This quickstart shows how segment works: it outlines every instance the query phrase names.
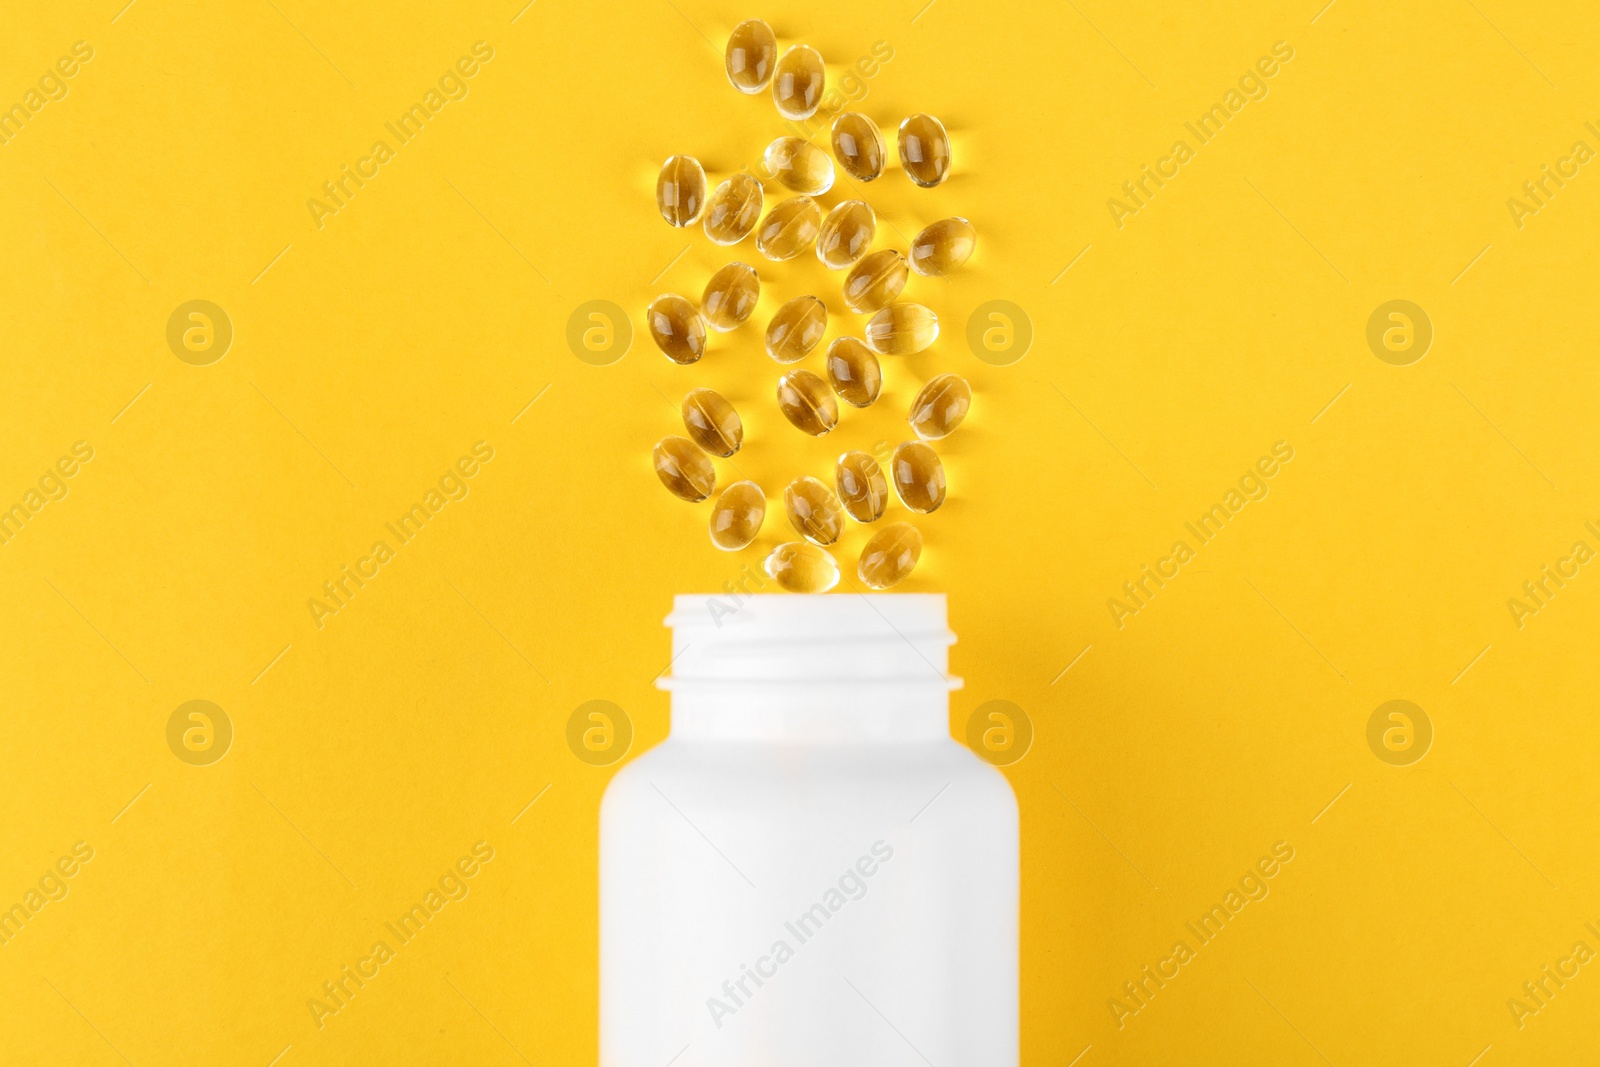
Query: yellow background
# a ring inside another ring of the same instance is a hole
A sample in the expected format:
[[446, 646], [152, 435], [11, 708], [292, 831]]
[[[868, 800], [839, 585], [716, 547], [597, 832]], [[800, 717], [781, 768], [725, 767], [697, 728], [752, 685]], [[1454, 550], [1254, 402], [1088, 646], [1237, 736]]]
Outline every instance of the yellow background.
[[[1600, 1028], [1600, 965], [1591, 963], [1519, 1030], [1506, 1003], [1600, 924], [1595, 694], [1600, 570], [1593, 562], [1519, 629], [1505, 603], [1600, 523], [1595, 338], [1600, 176], [1591, 162], [1519, 229], [1505, 202], [1600, 124], [1600, 17], [1587, 5], [1454, 0], [1227, 5], [815, 3], [757, 9], [687, 1], [407, 4], [162, 0], [11, 3], [0, 43], [0, 103], [16, 102], [79, 39], [95, 56], [0, 152], [4, 389], [0, 391], [0, 505], [16, 503], [77, 440], [96, 454], [0, 553], [0, 906], [19, 901], [77, 840], [96, 854], [0, 953], [0, 1061], [89, 1064], [587, 1063], [595, 1059], [596, 806], [610, 771], [575, 759], [563, 732], [574, 707], [601, 698], [627, 709], [637, 754], [667, 731], [665, 615], [671, 593], [721, 590], [777, 540], [784, 518], [771, 510], [762, 544], [734, 557], [710, 549], [705, 513], [662, 492], [647, 457], [690, 384], [716, 384], [744, 411], [750, 443], [718, 476], [754, 476], [774, 499], [796, 473], [827, 474], [838, 450], [894, 439], [918, 383], [948, 369], [973, 381], [975, 413], [944, 449], [952, 486], [909, 590], [947, 590], [958, 644], [952, 728], [988, 699], [1016, 701], [1035, 724], [1034, 747], [1009, 770], [1023, 811], [1023, 1061], [1044, 1064], [1580, 1064]], [[769, 101], [730, 89], [718, 53], [730, 27], [757, 13], [843, 69], [882, 40], [894, 50], [857, 105], [887, 128], [919, 109], [944, 118], [957, 146], [954, 178], [919, 191], [896, 169], [868, 188], [885, 246], [950, 213], [975, 221], [980, 254], [948, 283], [914, 277], [906, 295], [936, 308], [945, 330], [928, 354], [886, 363], [886, 396], [821, 442], [801, 438], [777, 417], [756, 321], [688, 368], [667, 364], [638, 331], [653, 294], [698, 291], [721, 262], [749, 258], [766, 280], [760, 321], [785, 297], [816, 290], [839, 313], [838, 279], [810, 260], [778, 267], [661, 224], [651, 197], [660, 160], [690, 152], [720, 181], [784, 130]], [[1120, 630], [1106, 603], [1280, 439], [1296, 450], [1269, 487]], [[480, 839], [496, 850], [471, 887], [319, 1030], [306, 1005]], [[481, 439], [496, 450], [469, 487], [320, 630], [305, 605]], [[1120, 1030], [1107, 1005], [1279, 840], [1296, 850], [1270, 887]], [[319, 230], [306, 205], [480, 39], [495, 51], [455, 100]], [[1121, 230], [1106, 205], [1280, 40], [1295, 58]], [[971, 310], [995, 298], [1023, 307], [1036, 332], [1031, 352], [1007, 368], [979, 361], [963, 339]], [[620, 363], [593, 367], [567, 350], [568, 315], [596, 298], [627, 308], [637, 335]], [[1367, 316], [1397, 297], [1425, 308], [1436, 338], [1420, 363], [1391, 367], [1366, 347]], [[166, 347], [167, 317], [191, 298], [224, 307], [236, 336], [219, 363], [189, 366]], [[168, 717], [192, 698], [223, 707], [236, 735], [220, 763], [186, 766], [166, 746]], [[1392, 767], [1367, 746], [1368, 717], [1391, 698], [1420, 705], [1436, 735], [1420, 762]]]

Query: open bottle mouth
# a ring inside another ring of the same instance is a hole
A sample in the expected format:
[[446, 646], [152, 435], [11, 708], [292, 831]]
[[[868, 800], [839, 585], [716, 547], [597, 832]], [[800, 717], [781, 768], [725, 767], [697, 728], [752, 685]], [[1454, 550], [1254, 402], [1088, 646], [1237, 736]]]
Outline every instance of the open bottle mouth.
[[963, 683], [948, 671], [948, 649], [957, 639], [947, 626], [945, 594], [782, 594], [753, 594], [741, 598], [731, 610], [724, 599], [709, 595], [678, 595], [666, 624], [674, 631], [671, 669], [656, 682], [661, 689], [676, 690], [732, 684], [830, 685], [887, 685], [954, 690]]

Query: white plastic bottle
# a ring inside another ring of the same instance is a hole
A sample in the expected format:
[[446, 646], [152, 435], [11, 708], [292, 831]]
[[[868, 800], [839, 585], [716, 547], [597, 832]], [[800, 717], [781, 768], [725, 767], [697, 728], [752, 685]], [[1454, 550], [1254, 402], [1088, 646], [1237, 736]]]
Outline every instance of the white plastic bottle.
[[1018, 826], [1015, 798], [1005, 777], [949, 737], [947, 649], [951, 642], [942, 594], [800, 595], [746, 596], [730, 615], [725, 600], [680, 595], [668, 623], [673, 628], [672, 725], [669, 739], [628, 764], [611, 782], [602, 805], [600, 849], [600, 1064], [605, 1067], [747, 1067], [762, 1064], [882, 1067], [1016, 1067], [1018, 1060]]

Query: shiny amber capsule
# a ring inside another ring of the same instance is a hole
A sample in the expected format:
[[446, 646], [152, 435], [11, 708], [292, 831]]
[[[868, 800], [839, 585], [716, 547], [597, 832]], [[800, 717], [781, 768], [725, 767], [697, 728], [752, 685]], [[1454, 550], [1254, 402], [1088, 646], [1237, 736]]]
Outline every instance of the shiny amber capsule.
[[797, 362], [811, 352], [821, 340], [826, 330], [827, 316], [825, 304], [815, 296], [799, 296], [781, 306], [770, 321], [765, 338], [766, 351], [775, 361], [786, 364]]
[[647, 311], [648, 326], [653, 341], [668, 358], [678, 364], [691, 364], [699, 360], [704, 353], [706, 340], [705, 324], [691, 302], [678, 294], [665, 294], [653, 300]]
[[780, 410], [791, 423], [803, 432], [813, 436], [824, 436], [836, 426], [838, 417], [837, 402], [826, 382], [816, 374], [805, 370], [794, 370], [780, 378], [776, 392]]
[[888, 486], [880, 466], [873, 457], [863, 451], [849, 451], [840, 456], [836, 465], [836, 484], [842, 505], [852, 518], [861, 523], [872, 523], [883, 515], [888, 499]]
[[764, 568], [769, 577], [774, 578], [782, 589], [797, 593], [825, 593], [837, 584], [839, 572], [833, 557], [824, 549], [804, 542], [787, 542], [776, 547], [765, 561]]
[[832, 143], [835, 156], [845, 171], [861, 183], [869, 182], [881, 175], [885, 162], [884, 144], [876, 123], [861, 113], [847, 112], [836, 117], [832, 127]]
[[821, 224], [816, 246], [818, 258], [830, 269], [844, 269], [859, 260], [871, 245], [875, 232], [876, 221], [873, 209], [862, 200], [847, 200], [838, 204], [830, 211]]
[[706, 195], [706, 178], [701, 164], [691, 156], [675, 155], [665, 161], [659, 173], [656, 193], [660, 214], [671, 225], [677, 227], [688, 226], [698, 219], [705, 205]]
[[752, 19], [739, 23], [730, 35], [726, 46], [725, 61], [727, 75], [731, 84], [743, 94], [756, 94], [763, 90], [772, 76], [777, 56], [776, 37], [768, 24], [759, 19]]
[[669, 435], [658, 442], [653, 451], [654, 468], [663, 485], [676, 496], [691, 502], [698, 502], [706, 499], [715, 490], [715, 471], [711, 461], [695, 444], [686, 438]]
[[798, 137], [785, 135], [772, 141], [763, 154], [763, 165], [767, 174], [789, 189], [808, 195], [819, 195], [828, 191], [834, 184], [834, 170], [832, 162], [823, 150]]
[[754, 228], [760, 216], [764, 196], [761, 183], [749, 173], [739, 172], [719, 184], [709, 197], [704, 216], [704, 230], [708, 238], [719, 245], [731, 245], [742, 241]]
[[820, 546], [830, 545], [837, 541], [844, 529], [843, 512], [838, 500], [827, 486], [816, 478], [804, 476], [792, 481], [785, 491], [785, 501], [787, 514], [793, 528], [809, 541]]
[[867, 255], [850, 270], [844, 282], [843, 293], [846, 304], [853, 310], [859, 312], [877, 311], [890, 305], [897, 299], [905, 287], [909, 273], [905, 257], [896, 249], [883, 249]]
[[727, 551], [735, 551], [752, 544], [759, 532], [764, 520], [766, 505], [764, 493], [755, 482], [741, 481], [728, 486], [713, 504], [709, 526], [711, 540], [717, 548]]
[[950, 434], [965, 418], [971, 406], [971, 389], [965, 379], [953, 373], [947, 373], [930, 380], [918, 394], [911, 406], [909, 421], [916, 434], [924, 440], [940, 439]]
[[855, 337], [839, 337], [829, 345], [826, 358], [826, 370], [829, 383], [840, 398], [855, 407], [867, 407], [879, 396], [882, 384], [882, 375], [878, 360], [865, 343]]
[[913, 511], [928, 513], [937, 509], [945, 501], [946, 481], [942, 464], [938, 456], [930, 446], [919, 441], [903, 443], [894, 452], [891, 464], [895, 489], [902, 502]]
[[703, 451], [725, 458], [734, 455], [741, 447], [743, 432], [742, 421], [733, 405], [714, 390], [702, 387], [693, 390], [686, 395], [681, 406], [681, 413], [688, 435]]
[[858, 575], [863, 583], [873, 589], [881, 590], [892, 587], [909, 575], [919, 560], [923, 541], [921, 533], [909, 523], [897, 522], [882, 528], [871, 538], [863, 549], [858, 566]]
[[825, 68], [821, 55], [807, 44], [790, 47], [778, 60], [772, 85], [772, 93], [778, 112], [787, 119], [802, 119], [810, 117], [816, 110], [822, 97], [825, 80]]
[[951, 156], [950, 140], [942, 123], [932, 115], [918, 114], [905, 119], [900, 125], [898, 134], [899, 152], [902, 165], [910, 179], [919, 186], [930, 187], [940, 184], [948, 176]]
[[759, 277], [753, 268], [743, 263], [732, 262], [719, 269], [708, 282], [703, 294], [702, 305], [702, 317], [706, 325], [720, 332], [733, 330], [747, 320], [756, 307], [760, 290]]
[[912, 241], [910, 252], [911, 269], [924, 276], [946, 275], [961, 266], [972, 256], [976, 243], [976, 231], [970, 222], [960, 217], [951, 217], [934, 222], [922, 230]]
[[889, 355], [911, 355], [927, 349], [937, 338], [939, 331], [938, 316], [930, 309], [918, 303], [892, 304], [880, 311], [868, 321], [865, 331], [866, 342], [877, 353]]
[[759, 224], [756, 234], [757, 247], [767, 258], [779, 261], [791, 259], [802, 254], [815, 243], [822, 219], [820, 207], [808, 196], [800, 195], [781, 202], [773, 207]]

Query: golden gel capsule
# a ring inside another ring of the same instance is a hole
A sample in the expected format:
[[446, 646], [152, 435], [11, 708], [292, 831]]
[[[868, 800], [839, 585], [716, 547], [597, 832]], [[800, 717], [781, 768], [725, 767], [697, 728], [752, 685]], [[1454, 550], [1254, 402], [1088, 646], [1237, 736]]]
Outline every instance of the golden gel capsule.
[[777, 546], [765, 560], [764, 571], [787, 591], [801, 593], [823, 593], [829, 591], [838, 583], [839, 571], [833, 558], [825, 549], [803, 542], [788, 542]]
[[930, 440], [947, 437], [964, 420], [971, 406], [971, 389], [965, 379], [953, 373], [947, 373], [930, 380], [919, 393], [912, 403], [908, 420], [919, 438]]
[[725, 458], [734, 455], [741, 447], [743, 432], [742, 421], [733, 405], [714, 390], [702, 387], [693, 390], [686, 395], [681, 406], [681, 413], [688, 435], [703, 451]]
[[821, 340], [826, 330], [827, 316], [825, 305], [816, 296], [795, 297], [781, 306], [770, 321], [765, 336], [766, 351], [773, 360], [785, 364], [797, 362], [811, 352]]
[[753, 268], [743, 263], [732, 262], [719, 269], [708, 282], [702, 297], [702, 318], [707, 326], [720, 332], [733, 330], [747, 320], [754, 310], [758, 301], [760, 289], [759, 277]]
[[893, 481], [897, 495], [909, 509], [922, 513], [929, 513], [937, 509], [945, 500], [946, 484], [944, 470], [938, 456], [930, 446], [919, 441], [903, 443], [894, 452], [891, 464]]
[[727, 551], [736, 551], [750, 545], [759, 533], [765, 517], [766, 503], [764, 494], [756, 483], [749, 481], [739, 481], [726, 488], [713, 504], [709, 526], [711, 540], [717, 548]]
[[706, 195], [706, 178], [700, 163], [691, 156], [675, 155], [666, 160], [659, 173], [656, 194], [661, 215], [671, 226], [682, 227], [690, 225], [698, 219], [705, 205]]
[[826, 485], [814, 477], [804, 476], [794, 479], [785, 490], [785, 501], [787, 514], [793, 528], [809, 541], [820, 546], [830, 545], [838, 540], [843, 531], [843, 512], [838, 500]]
[[647, 311], [648, 326], [653, 341], [668, 358], [679, 364], [691, 364], [699, 360], [704, 353], [706, 341], [705, 324], [691, 302], [678, 294], [665, 294], [652, 302]]
[[791, 423], [803, 432], [813, 436], [824, 436], [836, 426], [838, 417], [837, 403], [826, 382], [816, 374], [805, 370], [794, 370], [780, 378], [776, 392], [780, 410]]
[[911, 268], [923, 276], [936, 276], [948, 274], [963, 265], [972, 256], [976, 242], [976, 231], [970, 222], [960, 217], [951, 217], [934, 222], [922, 230], [912, 241], [910, 252]]
[[873, 457], [863, 451], [849, 451], [840, 456], [836, 465], [836, 483], [839, 497], [845, 509], [856, 522], [872, 523], [882, 516], [888, 501], [888, 485], [880, 467]]
[[784, 52], [777, 62], [772, 85], [772, 93], [778, 112], [787, 119], [802, 119], [810, 117], [817, 109], [823, 93], [825, 78], [825, 67], [821, 56], [815, 49], [805, 45], [796, 45]]
[[703, 226], [708, 238], [718, 245], [731, 245], [742, 241], [754, 228], [760, 216], [764, 195], [761, 183], [749, 173], [739, 172], [718, 185], [708, 199]]
[[675, 495], [687, 501], [696, 502], [705, 500], [715, 489], [715, 471], [710, 459], [686, 437], [668, 436], [658, 442], [653, 450], [654, 468], [663, 485]]
[[826, 370], [829, 383], [840, 398], [855, 407], [867, 407], [878, 397], [882, 386], [882, 375], [878, 360], [865, 343], [855, 337], [841, 337], [830, 343], [826, 358]]
[[902, 293], [908, 278], [908, 267], [905, 257], [896, 249], [883, 249], [867, 255], [851, 269], [845, 279], [843, 293], [846, 304], [856, 312], [873, 312], [889, 306]]
[[936, 186], [945, 180], [949, 173], [951, 154], [950, 142], [943, 124], [932, 115], [918, 114], [905, 119], [900, 125], [898, 133], [899, 152], [901, 163], [909, 178], [919, 186], [928, 187]]
[[833, 123], [831, 136], [835, 156], [845, 171], [861, 183], [869, 182], [881, 175], [885, 162], [884, 144], [876, 123], [861, 113], [847, 112], [839, 115]]
[[768, 24], [759, 19], [751, 19], [738, 24], [730, 35], [726, 46], [725, 61], [727, 75], [731, 84], [743, 94], [756, 94], [763, 90], [772, 76], [777, 56], [776, 37]]
[[832, 162], [823, 150], [798, 137], [786, 136], [773, 140], [764, 152], [763, 165], [767, 174], [789, 189], [808, 195], [819, 195], [828, 191], [834, 184], [834, 171]]
[[858, 200], [847, 200], [838, 204], [830, 211], [821, 224], [816, 246], [818, 258], [830, 269], [844, 269], [859, 260], [871, 245], [875, 232], [876, 220], [874, 211], [866, 202]]
[[911, 355], [927, 349], [937, 338], [939, 331], [938, 316], [930, 309], [918, 303], [892, 304], [880, 311], [868, 321], [865, 331], [866, 342], [875, 352], [888, 355]]
[[921, 533], [909, 523], [897, 522], [884, 527], [874, 535], [863, 549], [858, 566], [858, 574], [863, 584], [873, 589], [880, 590], [892, 587], [909, 575], [919, 560], [923, 541]]
[[822, 219], [820, 207], [808, 196], [800, 195], [781, 202], [772, 208], [758, 226], [756, 234], [757, 247], [767, 258], [778, 261], [792, 259], [802, 254], [815, 243]]

